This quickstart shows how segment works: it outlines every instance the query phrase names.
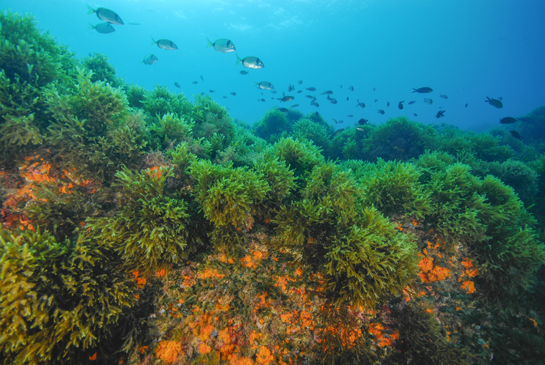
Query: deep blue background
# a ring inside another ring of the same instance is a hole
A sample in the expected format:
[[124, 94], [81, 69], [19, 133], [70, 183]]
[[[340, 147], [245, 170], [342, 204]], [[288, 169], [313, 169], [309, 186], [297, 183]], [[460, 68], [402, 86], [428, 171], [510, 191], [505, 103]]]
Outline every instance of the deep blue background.
[[[345, 121], [338, 128], [353, 124], [362, 116], [378, 124], [392, 117], [404, 115], [423, 123], [447, 122], [465, 128], [480, 130], [497, 124], [502, 117], [523, 115], [545, 103], [545, 0], [382, 0], [378, 1], [290, 0], [235, 0], [231, 1], [193, 0], [114, 0], [88, 4], [94, 7], [102, 6], [116, 11], [126, 24], [111, 34], [101, 34], [89, 29], [89, 23], [96, 24], [101, 21], [94, 15], [87, 15], [86, 1], [74, 0], [0, 0], [0, 9], [33, 13], [40, 28], [51, 33], [81, 58], [95, 51], [106, 54], [124, 80], [151, 89], [158, 83], [177, 93], [174, 82], [178, 82], [187, 96], [212, 89], [214, 99], [229, 108], [232, 116], [254, 124], [268, 108], [283, 104], [269, 97], [279, 97], [291, 82], [300, 90], [297, 80], [303, 80], [303, 87], [316, 86], [317, 92], [289, 93], [297, 98], [283, 107], [299, 103], [304, 114], [316, 110], [332, 123], [332, 118]], [[266, 68], [242, 76], [234, 53], [223, 54], [206, 47], [207, 39], [228, 38], [233, 41], [240, 57], [257, 56], [263, 60]], [[319, 107], [310, 106], [305, 94], [317, 95], [329, 88], [340, 103], [332, 106], [323, 95], [318, 97]], [[180, 50], [166, 51], [150, 44], [152, 35], [155, 39], [166, 38], [175, 42]], [[254, 86], [254, 81], [269, 81], [276, 87], [278, 94], [263, 93]], [[484, 102], [486, 97], [503, 97], [504, 109], [497, 109]], [[426, 95], [412, 94], [412, 88], [431, 86], [435, 92]], [[140, 62], [151, 52], [160, 60], [149, 67]], [[446, 110], [445, 117], [439, 120], [434, 117], [440, 107]], [[355, 108], [357, 98], [368, 104], [365, 109]], [[397, 103], [405, 99], [405, 110], [397, 110]], [[424, 97], [431, 97], [434, 102], [431, 106], [423, 103]], [[440, 99], [439, 94], [448, 94], [448, 100]], [[377, 109], [385, 109], [386, 115], [377, 114]], [[407, 105], [410, 100], [418, 100], [414, 105]], [[350, 85], [354, 86], [355, 92], [347, 91]], [[128, 25], [135, 21], [142, 25]], [[228, 95], [234, 90], [238, 96]]]

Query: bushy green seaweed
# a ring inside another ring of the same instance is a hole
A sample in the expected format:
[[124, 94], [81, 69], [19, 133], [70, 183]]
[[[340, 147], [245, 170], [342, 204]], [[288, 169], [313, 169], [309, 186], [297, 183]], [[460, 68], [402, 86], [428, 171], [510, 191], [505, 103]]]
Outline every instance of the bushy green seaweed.
[[301, 191], [301, 199], [289, 205], [282, 206], [275, 222], [278, 226], [277, 231], [283, 242], [294, 251], [299, 260], [324, 276], [328, 296], [335, 303], [345, 302], [372, 308], [380, 301], [390, 295], [398, 293], [410, 283], [416, 273], [415, 248], [408, 235], [399, 233], [390, 222], [374, 209], [364, 206], [362, 190], [348, 172], [331, 163], [326, 163], [315, 167], [308, 179], [307, 186]]
[[363, 154], [366, 160], [375, 161], [378, 157], [387, 160], [399, 160], [406, 161], [412, 158], [417, 158], [427, 150], [437, 148], [437, 134], [432, 127], [417, 123], [411, 121], [405, 117], [400, 117], [389, 120], [384, 124], [374, 128], [364, 142], [363, 147]]
[[0, 257], [2, 270], [0, 278], [0, 300], [1, 306], [0, 327], [2, 334], [0, 338], [0, 352], [5, 363], [16, 364], [68, 364], [81, 363], [100, 346], [101, 342], [111, 340], [114, 336], [116, 326], [123, 313], [133, 307], [136, 301], [133, 292], [135, 288], [124, 272], [120, 271], [118, 258], [109, 251], [108, 247], [80, 236], [75, 241], [58, 242], [50, 233], [40, 231], [8, 232], [0, 228]]
[[102, 81], [109, 84], [113, 87], [117, 88], [123, 86], [123, 81], [117, 77], [115, 68], [108, 62], [108, 58], [105, 54], [94, 52], [96, 53], [91, 54], [83, 59], [83, 66], [92, 72], [91, 81], [94, 82], [98, 81]]
[[66, 47], [58, 45], [52, 36], [48, 33], [42, 33], [36, 27], [36, 23], [31, 15], [21, 15], [8, 10], [0, 12], [0, 140], [1, 144], [0, 157], [2, 164], [6, 167], [13, 166], [15, 161], [23, 157], [45, 141], [43, 136], [49, 123], [49, 117], [46, 103], [42, 92], [42, 88], [52, 82], [59, 84], [68, 83], [75, 68], [78, 64]]
[[424, 187], [419, 181], [421, 174], [419, 170], [414, 164], [392, 161], [386, 162], [381, 159], [379, 159], [376, 165], [371, 165], [370, 171], [363, 175], [360, 180], [365, 190], [365, 195], [366, 203], [372, 205], [385, 215], [390, 216], [395, 214], [412, 215], [420, 220], [431, 211], [429, 192], [424, 192]]
[[[129, 114], [126, 100], [122, 91], [102, 82], [91, 83], [91, 73], [87, 74], [81, 68], [78, 73], [78, 82], [73, 90], [59, 90], [55, 86], [46, 91], [46, 100], [54, 119], [50, 129], [49, 144], [60, 156], [63, 167], [71, 171], [82, 178], [110, 182], [117, 169], [122, 165], [135, 166], [139, 163], [144, 153], [147, 142], [146, 130], [140, 116]], [[100, 104], [100, 108], [95, 107]]]
[[256, 122], [253, 126], [253, 131], [258, 137], [262, 138], [268, 142], [273, 142], [277, 140], [283, 133], [287, 134], [291, 134], [293, 126], [294, 121], [289, 121], [285, 113], [281, 111], [277, 108], [272, 108], [266, 112], [260, 121]]
[[166, 265], [178, 263], [185, 259], [200, 246], [204, 245], [202, 231], [204, 227], [197, 229], [195, 219], [191, 217], [191, 210], [190, 203], [183, 199], [182, 193], [175, 189], [170, 189], [168, 185], [169, 179], [173, 177], [173, 168], [161, 168], [154, 170], [147, 169], [139, 172], [132, 171], [125, 167], [115, 174], [117, 179], [114, 187], [118, 189], [119, 209], [113, 216], [90, 220], [88, 224], [91, 229], [93, 237], [112, 247], [122, 257], [125, 267], [138, 270], [142, 273], [153, 272]]

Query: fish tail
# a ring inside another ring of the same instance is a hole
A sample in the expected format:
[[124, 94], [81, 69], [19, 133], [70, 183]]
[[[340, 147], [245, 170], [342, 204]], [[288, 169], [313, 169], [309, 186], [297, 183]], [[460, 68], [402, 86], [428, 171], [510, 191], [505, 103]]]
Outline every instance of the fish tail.
[[236, 54], [237, 58], [237, 62], [236, 65], [240, 64], [241, 62], [242, 64], [242, 61], [238, 55], [239, 54]]
[[208, 44], [206, 48], [208, 48], [212, 46], [213, 46], [213, 42], [211, 42], [207, 37]]
[[92, 25], [94, 24], [88, 23], [90, 27], [89, 30], [92, 30], [96, 28], [96, 26]]
[[96, 10], [92, 8], [92, 7], [87, 4], [86, 4], [88, 8], [88, 15], [90, 15], [96, 13]]
[[158, 43], [152, 38], [154, 37], [151, 37], [152, 41], [152, 46], [156, 44]]

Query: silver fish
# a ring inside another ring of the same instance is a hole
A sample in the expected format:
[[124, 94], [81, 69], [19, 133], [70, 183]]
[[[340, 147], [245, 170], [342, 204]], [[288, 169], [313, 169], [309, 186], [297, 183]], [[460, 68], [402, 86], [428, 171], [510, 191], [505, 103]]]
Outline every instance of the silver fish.
[[245, 57], [244, 59], [240, 59], [240, 58], [237, 53], [237, 61], [236, 65], [242, 63], [244, 67], [252, 69], [259, 69], [264, 68], [264, 65], [262, 61], [258, 58], [253, 56]]
[[158, 44], [157, 45], [158, 47], [162, 49], [169, 50], [177, 50], [178, 48], [172, 41], [165, 39], [160, 39], [157, 41], [154, 40], [152, 36], [152, 45]]
[[227, 39], [219, 39], [214, 42], [212, 42], [208, 39], [207, 38], [208, 44], [206, 48], [213, 46], [215, 50], [219, 52], [226, 53], [232, 52], [236, 50], [234, 43], [231, 40]]
[[434, 90], [432, 88], [428, 87], [422, 87], [417, 89], [412, 89], [414, 90], [413, 93], [417, 92], [418, 93], [430, 93]]
[[119, 25], [124, 25], [123, 20], [119, 17], [120, 16], [111, 10], [101, 7], [94, 9], [88, 5], [87, 6], [89, 10], [87, 14], [91, 14], [96, 13], [98, 18], [106, 22]]
[[263, 81], [258, 83], [256, 82], [255, 81], [255, 86], [258, 86], [260, 89], [265, 90], [273, 90], [274, 88], [274, 87], [271, 83], [266, 81]]
[[424, 101], [426, 103], [429, 105], [431, 105], [433, 102], [434, 101], [430, 98], [425, 98]]
[[98, 24], [95, 26], [89, 23], [90, 27], [90, 29], [94, 29], [99, 33], [106, 34], [110, 33], [115, 32], [115, 28], [110, 23], [106, 22], [107, 23], [102, 23]]
[[147, 65], [151, 65], [156, 62], [158, 61], [158, 59], [155, 55], [151, 54], [147, 56], [146, 56], [142, 62]]

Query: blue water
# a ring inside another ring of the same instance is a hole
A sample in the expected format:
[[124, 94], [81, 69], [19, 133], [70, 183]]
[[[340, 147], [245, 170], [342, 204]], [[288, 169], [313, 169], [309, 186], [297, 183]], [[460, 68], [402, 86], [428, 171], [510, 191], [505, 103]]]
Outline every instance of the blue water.
[[[229, 108], [231, 116], [251, 124], [258, 121], [270, 107], [299, 104], [302, 113], [317, 111], [333, 124], [332, 119], [343, 120], [336, 128], [351, 126], [362, 116], [377, 124], [402, 114], [425, 124], [444, 122], [477, 131], [496, 125], [502, 117], [523, 115], [545, 104], [545, 0], [513, 0], [382, 0], [378, 1], [290, 0], [238, 0], [234, 1], [178, 0], [114, 0], [97, 3], [87, 2], [92, 7], [106, 7], [118, 13], [125, 23], [110, 34], [101, 34], [89, 29], [89, 23], [97, 24], [101, 22], [96, 15], [88, 15], [86, 2], [75, 0], [0, 0], [0, 8], [34, 14], [40, 28], [48, 31], [82, 58], [93, 52], [104, 53], [126, 82], [138, 84], [150, 89], [157, 85], [167, 86], [172, 92], [182, 92], [192, 100], [194, 94], [216, 90], [211, 95], [217, 102]], [[208, 47], [206, 39], [228, 38], [233, 41], [240, 57], [257, 56], [265, 63], [265, 69], [249, 70], [236, 63], [236, 53], [219, 53]], [[270, 98], [279, 97], [292, 83], [297, 90], [313, 86], [317, 92], [288, 93], [297, 97], [286, 104]], [[163, 50], [151, 45], [151, 37], [171, 39], [180, 49], [173, 51]], [[254, 82], [270, 81], [278, 91], [276, 95], [254, 88]], [[487, 96], [494, 98], [502, 97], [504, 108], [497, 109], [484, 102]], [[331, 89], [339, 104], [333, 105], [319, 93]], [[160, 61], [150, 66], [142, 64], [143, 58], [152, 52]], [[412, 89], [429, 85], [434, 91], [430, 94], [412, 94]], [[308, 93], [318, 97], [319, 108], [309, 105]], [[441, 109], [446, 110], [444, 118], [438, 119], [434, 116]], [[365, 109], [355, 107], [358, 99], [366, 104]], [[433, 105], [423, 103], [425, 96], [433, 99]], [[399, 110], [396, 105], [403, 100], [406, 108]], [[248, 76], [239, 75], [240, 70], [250, 71]], [[377, 114], [378, 108], [386, 111], [385, 115]], [[183, 89], [177, 89], [173, 83], [178, 82]], [[447, 95], [448, 99], [439, 98], [439, 94]], [[141, 25], [129, 25], [131, 21]]]

